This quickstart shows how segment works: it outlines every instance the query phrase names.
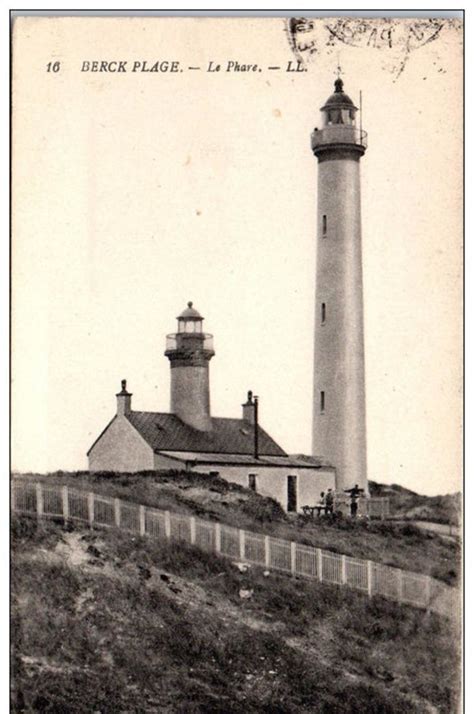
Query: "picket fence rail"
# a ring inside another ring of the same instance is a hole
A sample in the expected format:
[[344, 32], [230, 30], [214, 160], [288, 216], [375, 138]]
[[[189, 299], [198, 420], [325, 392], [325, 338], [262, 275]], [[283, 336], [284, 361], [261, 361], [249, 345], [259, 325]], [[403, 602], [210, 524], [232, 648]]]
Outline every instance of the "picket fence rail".
[[116, 527], [135, 534], [189, 543], [209, 552], [291, 575], [315, 579], [321, 582], [351, 587], [369, 596], [379, 595], [403, 603], [451, 616], [459, 610], [459, 594], [457, 590], [425, 574], [414, 573], [373, 561], [361, 559], [282, 539], [183, 514], [158, 509], [91, 492], [72, 489], [67, 486], [47, 485], [40, 483], [13, 481], [11, 490], [12, 512], [44, 518], [60, 518], [65, 522], [79, 522], [94, 526]]

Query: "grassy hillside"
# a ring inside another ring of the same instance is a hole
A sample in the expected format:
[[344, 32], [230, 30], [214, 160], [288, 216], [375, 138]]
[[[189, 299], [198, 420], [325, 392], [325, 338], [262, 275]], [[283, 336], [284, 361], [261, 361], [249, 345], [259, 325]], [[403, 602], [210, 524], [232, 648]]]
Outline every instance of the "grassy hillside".
[[384, 496], [390, 498], [390, 510], [391, 516], [408, 520], [420, 520], [453, 525], [459, 525], [461, 521], [462, 502], [460, 493], [435, 496], [427, 496], [419, 494], [396, 484], [388, 485], [369, 482], [370, 492], [375, 496]]
[[64, 530], [60, 525], [13, 519], [12, 611], [14, 696], [12, 713], [27, 712], [112, 712], [214, 713], [265, 712], [296, 714], [300, 712], [391, 714], [451, 713], [457, 710], [459, 664], [454, 624], [437, 616], [376, 598], [370, 600], [349, 590], [261, 572], [258, 568], [242, 574], [230, 561], [206, 554], [189, 546], [152, 541], [115, 531]]
[[450, 584], [456, 584], [459, 578], [460, 564], [460, 550], [457, 542], [449, 542], [435, 534], [423, 532], [411, 525], [388, 522], [370, 522], [341, 519], [331, 523], [324, 520], [312, 520], [302, 516], [287, 516], [276, 502], [235, 484], [229, 483], [218, 477], [169, 471], [164, 473], [146, 472], [136, 474], [90, 473], [86, 472], [66, 473], [61, 472], [49, 475], [29, 474], [22, 477], [38, 481], [65, 484], [134, 501], [138, 503], [179, 512], [187, 513], [251, 530], [262, 532], [356, 557], [369, 559], [416, 572], [429, 574]]

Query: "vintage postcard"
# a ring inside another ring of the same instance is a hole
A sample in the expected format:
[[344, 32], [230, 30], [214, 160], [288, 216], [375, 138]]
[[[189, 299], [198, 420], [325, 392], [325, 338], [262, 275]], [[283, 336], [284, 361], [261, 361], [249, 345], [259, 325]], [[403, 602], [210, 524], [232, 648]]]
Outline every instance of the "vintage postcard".
[[12, 482], [12, 712], [459, 712], [461, 703], [462, 477], [463, 19], [425, 16], [408, 18], [324, 17], [14, 17], [12, 25]]

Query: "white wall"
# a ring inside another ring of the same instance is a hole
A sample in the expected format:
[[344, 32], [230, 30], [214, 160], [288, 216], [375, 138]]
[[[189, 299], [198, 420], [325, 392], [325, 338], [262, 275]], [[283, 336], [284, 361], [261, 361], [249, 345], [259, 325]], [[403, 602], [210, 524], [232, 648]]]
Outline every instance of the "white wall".
[[89, 471], [111, 470], [121, 472], [148, 470], [154, 468], [154, 454], [151, 448], [130, 423], [126, 417], [118, 415], [117, 416], [89, 453]]
[[256, 467], [248, 466], [228, 466], [220, 464], [213, 466], [196, 465], [192, 470], [204, 473], [214, 471], [218, 472], [221, 477], [230, 482], [237, 483], [248, 488], [248, 474], [256, 474], [257, 493], [273, 498], [279, 502], [285, 511], [287, 510], [287, 476], [292, 475], [297, 476], [297, 510], [300, 511], [304, 505], [315, 505], [319, 500], [321, 490], [326, 492], [328, 488], [335, 489], [335, 474], [334, 470], [286, 468], [267, 466]]
[[[363, 301], [360, 178], [359, 160], [337, 156], [332, 160], [320, 161], [318, 165], [318, 229], [314, 351], [313, 446], [312, 455], [323, 455], [337, 470], [338, 489], [350, 488], [357, 484], [367, 490]], [[327, 236], [322, 235], [322, 215], [327, 215]], [[320, 392], [325, 391], [325, 409], [320, 411]], [[326, 303], [326, 320], [321, 322], [321, 305]]]

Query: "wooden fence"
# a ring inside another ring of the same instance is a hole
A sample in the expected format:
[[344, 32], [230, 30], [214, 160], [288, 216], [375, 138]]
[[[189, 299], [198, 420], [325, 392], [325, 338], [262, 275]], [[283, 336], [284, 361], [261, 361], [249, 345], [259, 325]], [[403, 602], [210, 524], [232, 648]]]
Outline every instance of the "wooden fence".
[[61, 486], [19, 481], [13, 481], [11, 491], [13, 512], [42, 518], [60, 518], [65, 522], [85, 523], [91, 526], [116, 527], [135, 534], [189, 543], [210, 552], [292, 575], [315, 579], [321, 582], [350, 587], [371, 597], [377, 595], [449, 616], [459, 611], [460, 599], [458, 590], [427, 575], [414, 573], [368, 560], [355, 558], [314, 547], [205, 520], [192, 516], [152, 508], [115, 498]]

